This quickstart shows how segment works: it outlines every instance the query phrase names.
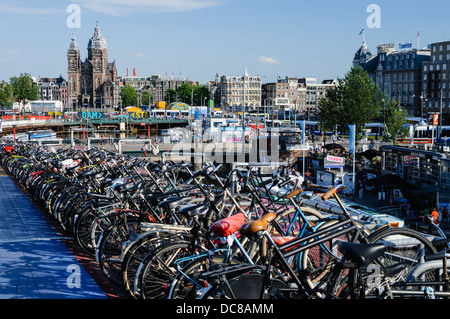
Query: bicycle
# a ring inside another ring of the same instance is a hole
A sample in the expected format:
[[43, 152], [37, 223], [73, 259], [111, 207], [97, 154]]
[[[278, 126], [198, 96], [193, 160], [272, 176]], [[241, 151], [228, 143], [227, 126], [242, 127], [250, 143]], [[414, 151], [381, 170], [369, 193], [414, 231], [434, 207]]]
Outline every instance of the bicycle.
[[[296, 273], [288, 261], [288, 258], [315, 246], [322, 244], [331, 239], [336, 238], [344, 234], [354, 233], [351, 243], [355, 243], [357, 238], [361, 242], [370, 243], [367, 238], [359, 229], [340, 201], [336, 193], [337, 189], [333, 188], [321, 197], [326, 200], [333, 195], [341, 206], [347, 219], [338, 222], [318, 232], [299, 238], [294, 238], [283, 244], [277, 244], [267, 231], [268, 224], [253, 222], [249, 233], [265, 237], [269, 243], [269, 262], [265, 266], [241, 265], [230, 267], [224, 267], [219, 270], [205, 273], [199, 276], [204, 280], [204, 288], [196, 294], [202, 298], [230, 298], [237, 297], [241, 298], [258, 296], [260, 298], [337, 298], [348, 291], [348, 268], [342, 267], [342, 257], [329, 263], [326, 271], [322, 271], [320, 276], [312, 288], [304, 284], [304, 278], [309, 276], [308, 272]], [[251, 291], [242, 288], [252, 281], [258, 282]], [[430, 245], [429, 249], [434, 249], [430, 242], [425, 239], [426, 243]], [[241, 291], [238, 295], [236, 291]]]

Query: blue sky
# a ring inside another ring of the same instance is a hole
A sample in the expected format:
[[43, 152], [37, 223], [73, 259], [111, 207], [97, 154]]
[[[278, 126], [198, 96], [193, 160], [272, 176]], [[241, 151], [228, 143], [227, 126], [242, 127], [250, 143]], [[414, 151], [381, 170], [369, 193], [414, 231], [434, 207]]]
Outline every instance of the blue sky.
[[[139, 76], [149, 76], [153, 74], [183, 76], [202, 84], [214, 79], [216, 71], [221, 75], [242, 75], [247, 68], [249, 74], [262, 76], [264, 82], [273, 82], [279, 76], [316, 77], [320, 80], [343, 77], [350, 67], [353, 57], [363, 40], [359, 32], [365, 27], [366, 41], [372, 53], [376, 53], [376, 46], [382, 43], [393, 43], [410, 42], [417, 48], [417, 33], [420, 29], [420, 46], [425, 47], [428, 43], [450, 40], [450, 2], [446, 0], [411, 1], [401, 0], [345, 0], [341, 1], [323, 0], [312, 1], [294, 0], [38, 0], [26, 0], [6, 1], [0, 0], [0, 80], [7, 80], [12, 76], [25, 72], [35, 76], [67, 76], [66, 54], [73, 31], [83, 60], [87, 55], [87, 43], [93, 32], [97, 21], [109, 46], [109, 61], [116, 60], [119, 75], [131, 74], [134, 67]], [[67, 7], [74, 3], [80, 7], [80, 28], [69, 28]], [[371, 3], [380, 7], [380, 28], [370, 28], [366, 21], [373, 12], [367, 12], [367, 8]]]

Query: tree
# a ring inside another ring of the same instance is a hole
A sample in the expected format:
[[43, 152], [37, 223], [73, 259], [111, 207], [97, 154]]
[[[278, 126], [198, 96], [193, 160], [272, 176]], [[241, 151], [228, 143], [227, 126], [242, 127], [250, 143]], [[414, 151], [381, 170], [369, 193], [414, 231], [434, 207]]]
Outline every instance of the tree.
[[176, 93], [179, 101], [190, 105], [194, 102], [192, 102], [194, 92], [193, 94], [194, 86], [188, 83], [184, 83], [179, 87], [177, 88]]
[[141, 104], [144, 105], [150, 105], [150, 104], [153, 99], [153, 95], [148, 91], [146, 90], [142, 92], [141, 99]]
[[360, 67], [352, 67], [352, 69], [347, 73], [343, 79], [339, 79], [336, 87], [327, 90], [325, 98], [320, 101], [318, 107], [320, 122], [324, 129], [333, 130], [336, 126], [340, 132], [347, 132], [349, 124], [355, 124], [356, 136], [359, 136], [363, 129], [365, 124], [369, 122], [374, 118], [378, 116], [383, 102], [383, 95], [379, 93], [378, 85], [374, 85], [367, 72]]
[[123, 87], [120, 93], [120, 96], [122, 100], [122, 105], [125, 107], [132, 106], [136, 106], [137, 100], [137, 93], [135, 89], [128, 84]]
[[384, 138], [387, 139], [392, 138], [394, 146], [397, 144], [397, 138], [405, 137], [407, 133], [407, 129], [404, 125], [408, 116], [407, 111], [399, 107], [399, 102], [396, 100], [390, 100], [387, 105], [385, 111], [385, 119], [386, 129], [384, 133]]
[[166, 103], [166, 105], [170, 105], [169, 104], [176, 101], [177, 97], [177, 92], [172, 88], [168, 88], [166, 91], [164, 99]]
[[13, 87], [8, 83], [4, 81], [3, 80], [0, 84], [0, 104], [2, 111], [6, 108], [12, 107], [13, 103]]
[[13, 89], [13, 99], [23, 105], [23, 109], [28, 101], [33, 100], [37, 100], [39, 96], [39, 89], [37, 84], [33, 83], [30, 75], [26, 73], [25, 74], [21, 73], [20, 77], [10, 77], [10, 84]]
[[205, 101], [205, 97], [207, 101], [210, 99], [210, 93], [208, 87], [205, 85], [201, 85], [199, 86], [195, 86], [194, 89], [194, 105], [202, 105], [206, 106], [208, 105], [206, 101], [206, 104]]

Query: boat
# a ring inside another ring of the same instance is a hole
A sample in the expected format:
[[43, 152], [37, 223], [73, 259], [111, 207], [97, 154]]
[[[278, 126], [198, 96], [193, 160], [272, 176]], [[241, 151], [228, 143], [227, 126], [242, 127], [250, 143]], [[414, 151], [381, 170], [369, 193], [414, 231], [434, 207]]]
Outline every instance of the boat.
[[44, 139], [52, 139], [56, 138], [56, 132], [50, 129], [46, 130], [42, 130], [32, 131], [27, 132], [29, 140]]

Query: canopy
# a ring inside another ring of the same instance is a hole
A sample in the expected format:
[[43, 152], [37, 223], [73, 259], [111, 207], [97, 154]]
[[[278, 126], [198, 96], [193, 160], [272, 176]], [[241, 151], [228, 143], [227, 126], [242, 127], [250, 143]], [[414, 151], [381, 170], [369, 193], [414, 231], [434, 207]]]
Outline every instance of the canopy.
[[189, 105], [181, 102], [174, 102], [170, 104], [169, 107], [170, 110], [189, 110]]
[[370, 149], [365, 151], [361, 153], [358, 153], [367, 159], [367, 160], [371, 160], [375, 157], [380, 155], [380, 152], [376, 150], [372, 149]]
[[345, 147], [339, 144], [335, 143], [330, 143], [332, 144], [328, 144], [324, 145], [324, 148], [328, 150], [345, 150]]

